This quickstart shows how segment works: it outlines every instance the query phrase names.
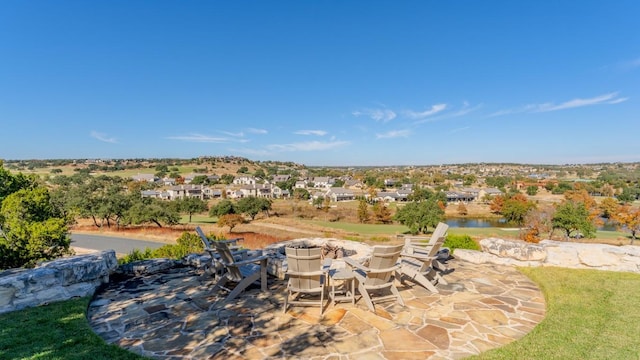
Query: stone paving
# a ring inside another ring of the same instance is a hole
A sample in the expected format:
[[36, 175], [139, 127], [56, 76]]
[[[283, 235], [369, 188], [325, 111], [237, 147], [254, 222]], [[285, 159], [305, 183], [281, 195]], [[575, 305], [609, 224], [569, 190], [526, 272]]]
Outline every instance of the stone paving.
[[292, 307], [283, 315], [282, 307], [286, 282], [270, 277], [268, 292], [260, 292], [259, 287], [251, 288], [232, 303], [223, 303], [224, 290], [212, 291], [213, 278], [190, 267], [176, 268], [157, 274], [114, 280], [95, 295], [88, 309], [88, 319], [94, 331], [108, 342], [149, 357], [159, 359], [422, 359], [459, 359], [501, 346], [520, 338], [532, 330], [545, 317], [545, 304], [543, 295], [535, 284], [512, 267], [473, 264], [458, 260], [451, 260], [448, 265], [455, 270], [445, 275], [448, 285], [438, 284], [439, 294], [433, 294], [418, 285], [410, 283], [398, 286], [406, 307], [393, 302], [376, 304], [376, 314], [368, 311], [363, 301], [328, 306], [322, 319], [318, 307]]

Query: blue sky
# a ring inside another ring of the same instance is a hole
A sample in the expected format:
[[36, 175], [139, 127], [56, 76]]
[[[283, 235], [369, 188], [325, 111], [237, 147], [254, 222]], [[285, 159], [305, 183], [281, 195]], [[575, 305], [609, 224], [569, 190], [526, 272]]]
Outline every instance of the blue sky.
[[0, 159], [188, 157], [236, 155], [255, 160], [291, 161], [308, 165], [420, 165], [477, 162], [507, 162], [549, 164], [640, 161], [640, 1], [625, 1], [189, 1], [6, 1], [0, 3]]

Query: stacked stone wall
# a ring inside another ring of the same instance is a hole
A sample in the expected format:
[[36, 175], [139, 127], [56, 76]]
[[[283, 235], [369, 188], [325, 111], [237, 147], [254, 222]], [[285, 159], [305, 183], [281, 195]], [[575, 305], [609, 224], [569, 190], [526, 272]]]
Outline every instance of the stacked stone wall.
[[457, 249], [454, 254], [456, 258], [474, 263], [490, 263], [502, 265], [525, 266], [554, 266], [571, 268], [592, 269], [640, 273], [640, 247], [630, 245], [622, 246], [554, 241], [550, 240], [544, 240], [537, 244], [514, 240], [507, 240], [496, 238], [488, 238], [480, 241], [481, 251]]
[[0, 313], [4, 313], [54, 302], [92, 295], [99, 286], [109, 281], [109, 275], [113, 273], [118, 266], [115, 251], [107, 250], [101, 252], [58, 259], [43, 263], [33, 269], [13, 269], [0, 272]]

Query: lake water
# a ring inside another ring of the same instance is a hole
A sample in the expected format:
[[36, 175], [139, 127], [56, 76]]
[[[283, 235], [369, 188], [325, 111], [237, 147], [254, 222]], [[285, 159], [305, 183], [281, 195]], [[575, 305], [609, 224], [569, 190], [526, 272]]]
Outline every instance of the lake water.
[[[505, 219], [497, 218], [492, 219], [476, 218], [450, 218], [443, 221], [451, 227], [455, 228], [459, 227], [468, 228], [486, 228], [490, 227], [507, 228], [520, 227], [512, 223], [508, 223]], [[598, 230], [611, 231], [617, 231], [616, 226], [610, 223], [605, 222], [604, 226], [598, 227]]]

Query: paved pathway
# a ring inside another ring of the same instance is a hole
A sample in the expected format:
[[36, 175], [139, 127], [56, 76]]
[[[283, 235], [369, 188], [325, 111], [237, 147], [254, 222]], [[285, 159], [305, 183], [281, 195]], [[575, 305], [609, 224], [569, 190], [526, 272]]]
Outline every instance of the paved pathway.
[[456, 270], [444, 276], [450, 285], [438, 285], [441, 294], [433, 294], [417, 285], [398, 286], [406, 305], [402, 307], [393, 302], [376, 304], [376, 314], [367, 311], [363, 301], [357, 301], [355, 308], [349, 303], [329, 307], [321, 320], [318, 307], [294, 307], [283, 315], [284, 282], [269, 278], [269, 293], [260, 293], [258, 287], [247, 292], [229, 305], [221, 302], [224, 291], [211, 291], [212, 279], [190, 268], [173, 269], [164, 273], [113, 281], [101, 292], [96, 295], [89, 308], [88, 317], [93, 330], [108, 342], [156, 359], [268, 359], [276, 358], [297, 359], [451, 359], [462, 358], [501, 346], [520, 338], [533, 329], [546, 315], [543, 295], [534, 283], [511, 267], [472, 264], [452, 259], [448, 264]]

